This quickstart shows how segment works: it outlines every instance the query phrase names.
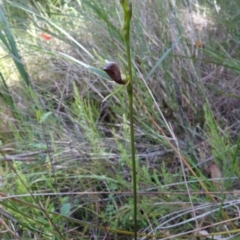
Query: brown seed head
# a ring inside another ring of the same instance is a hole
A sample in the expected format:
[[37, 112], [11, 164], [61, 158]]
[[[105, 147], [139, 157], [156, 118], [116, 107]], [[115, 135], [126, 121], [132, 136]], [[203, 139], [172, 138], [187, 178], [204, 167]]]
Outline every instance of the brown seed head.
[[108, 62], [110, 63], [107, 63], [103, 69], [108, 75], [111, 79], [119, 84], [126, 84], [126, 83], [121, 77], [121, 73], [119, 68], [117, 64], [113, 62]]

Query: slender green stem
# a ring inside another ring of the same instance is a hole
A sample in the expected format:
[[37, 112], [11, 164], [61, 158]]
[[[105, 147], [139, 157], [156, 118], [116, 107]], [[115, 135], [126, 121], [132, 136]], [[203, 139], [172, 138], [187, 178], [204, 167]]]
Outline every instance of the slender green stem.
[[128, 96], [129, 100], [129, 105], [130, 127], [131, 148], [132, 168], [132, 176], [133, 186], [134, 206], [134, 239], [137, 240], [137, 175], [136, 168], [135, 149], [134, 128], [133, 107], [133, 88], [132, 67], [131, 59], [130, 42], [130, 26], [132, 14], [132, 5], [130, 1], [131, 0], [120, 0], [120, 4], [122, 5], [124, 15], [123, 18], [123, 34], [126, 45], [126, 50], [128, 66], [129, 80], [127, 87]]
[[135, 145], [134, 126], [133, 107], [133, 87], [132, 68], [131, 58], [130, 43], [130, 22], [129, 20], [128, 30], [126, 35], [125, 36], [126, 45], [127, 59], [128, 64], [129, 82], [127, 89], [129, 101], [129, 108], [130, 126], [131, 146], [132, 169], [133, 192], [134, 202], [134, 239], [137, 239], [137, 175], [136, 168], [135, 149]]
[[135, 145], [134, 128], [133, 109], [133, 97], [132, 84], [130, 81], [127, 87], [127, 88], [129, 100], [129, 107], [130, 125], [131, 144], [132, 170], [133, 189], [134, 203], [134, 239], [137, 239], [137, 175], [136, 168], [135, 149]]

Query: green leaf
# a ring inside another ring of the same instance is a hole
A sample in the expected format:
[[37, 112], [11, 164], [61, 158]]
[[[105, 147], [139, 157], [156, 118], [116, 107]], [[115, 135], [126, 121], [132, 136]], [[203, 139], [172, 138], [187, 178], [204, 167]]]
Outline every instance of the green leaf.
[[52, 112], [48, 112], [44, 114], [40, 119], [39, 123], [41, 123], [45, 122], [48, 117], [52, 114]]
[[70, 212], [71, 206], [71, 204], [69, 203], [65, 203], [60, 209], [60, 211], [61, 215], [66, 216], [68, 216]]
[[106, 71], [101, 70], [101, 69], [90, 66], [90, 65], [83, 62], [74, 58], [75, 57], [71, 57], [71, 56], [61, 52], [59, 52], [59, 54], [75, 63], [82, 66], [87, 69], [91, 72], [94, 73], [94, 74], [104, 78], [108, 79], [112, 81], [109, 77], [105, 72]]
[[173, 44], [160, 58], [151, 70], [146, 77], [146, 79], [147, 81], [159, 66], [162, 62], [169, 54], [177, 44], [181, 38], [180, 36]]
[[30, 86], [30, 80], [29, 80], [27, 72], [24, 65], [21, 60], [21, 57], [19, 51], [17, 47], [17, 43], [16, 42], [9, 24], [3, 4], [0, 3], [0, 24], [1, 28], [0, 35], [0, 40], [3, 44], [5, 46], [5, 50], [7, 51], [9, 55], [12, 59], [14, 63], [17, 68], [20, 75], [25, 83], [29, 86]]

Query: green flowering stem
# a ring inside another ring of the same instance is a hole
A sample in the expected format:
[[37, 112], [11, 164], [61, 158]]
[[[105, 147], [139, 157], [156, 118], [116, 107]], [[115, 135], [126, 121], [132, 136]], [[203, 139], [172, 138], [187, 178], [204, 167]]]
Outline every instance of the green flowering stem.
[[137, 238], [137, 174], [136, 169], [135, 148], [134, 132], [133, 105], [133, 89], [132, 68], [131, 58], [130, 43], [130, 26], [132, 14], [132, 5], [129, 0], [120, 0], [121, 5], [123, 9], [124, 16], [123, 17], [123, 36], [125, 41], [126, 47], [127, 60], [128, 64], [129, 82], [127, 86], [127, 89], [129, 101], [129, 105], [130, 125], [131, 147], [132, 167], [133, 191], [134, 203], [134, 239], [136, 240]]

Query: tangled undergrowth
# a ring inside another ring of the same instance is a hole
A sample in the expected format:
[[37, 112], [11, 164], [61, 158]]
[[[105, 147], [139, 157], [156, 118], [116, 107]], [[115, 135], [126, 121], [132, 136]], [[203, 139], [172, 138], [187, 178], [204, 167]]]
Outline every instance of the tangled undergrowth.
[[[64, 1], [59, 5], [49, 0], [47, 6], [41, 1], [26, 3], [4, 0], [1, 9], [1, 26], [5, 26], [5, 35], [1, 35], [1, 60], [0, 119], [1, 197], [0, 220], [2, 239], [118, 239], [133, 239], [133, 204], [130, 148], [127, 93], [108, 78], [102, 70], [106, 60], [117, 62], [125, 76], [127, 65], [121, 29], [121, 10], [119, 1]], [[131, 43], [134, 85], [134, 122], [138, 185], [138, 239], [233, 239], [239, 235], [239, 144], [240, 120], [239, 41], [239, 4], [237, 0], [227, 3], [223, 0], [200, 3], [196, 0], [188, 4], [184, 1], [133, 0], [133, 16], [131, 28]], [[15, 54], [2, 41], [10, 30], [13, 36], [7, 40], [15, 42], [30, 84], [23, 80], [19, 69], [11, 59]]]

